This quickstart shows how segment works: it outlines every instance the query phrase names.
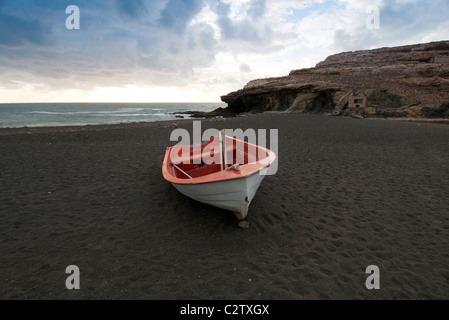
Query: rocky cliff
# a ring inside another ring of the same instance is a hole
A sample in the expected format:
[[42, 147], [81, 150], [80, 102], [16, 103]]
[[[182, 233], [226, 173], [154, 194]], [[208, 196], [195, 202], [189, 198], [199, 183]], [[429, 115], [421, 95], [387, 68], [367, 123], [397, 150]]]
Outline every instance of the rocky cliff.
[[225, 113], [232, 114], [273, 111], [326, 113], [336, 115], [346, 115], [352, 112], [359, 113], [358, 105], [356, 110], [351, 110], [353, 97], [363, 97], [363, 106], [360, 110], [361, 115], [370, 116], [444, 117], [449, 117], [449, 41], [443, 41], [423, 44], [342, 53], [330, 56], [324, 61], [319, 63], [313, 68], [295, 70], [285, 77], [254, 80], [248, 83], [244, 88], [221, 97], [222, 101], [228, 104]]

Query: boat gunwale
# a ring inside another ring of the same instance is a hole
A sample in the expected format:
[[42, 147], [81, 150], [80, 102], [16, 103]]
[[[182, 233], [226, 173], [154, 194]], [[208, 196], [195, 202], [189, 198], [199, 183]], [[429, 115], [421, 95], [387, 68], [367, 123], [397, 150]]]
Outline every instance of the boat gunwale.
[[[164, 158], [163, 166], [162, 170], [163, 176], [167, 181], [173, 184], [180, 185], [205, 184], [210, 183], [214, 183], [232, 180], [245, 179], [259, 173], [266, 168], [270, 166], [276, 159], [274, 152], [266, 148], [243, 141], [246, 145], [255, 147], [262, 150], [267, 153], [267, 157], [261, 160], [268, 163], [262, 164], [258, 161], [245, 164], [239, 165], [239, 171], [231, 170], [226, 170], [220, 171], [203, 176], [197, 177], [190, 179], [178, 178], [174, 176], [169, 172], [168, 167], [171, 163], [168, 158], [171, 150], [174, 146], [167, 148]], [[231, 139], [238, 141], [242, 141], [233, 137], [225, 136]], [[211, 180], [214, 176], [219, 176], [213, 180]]]
[[[257, 174], [264, 169], [270, 166], [270, 164], [265, 167], [255, 172], [248, 175], [242, 176], [238, 176], [234, 178], [225, 179], [210, 181], [198, 182], [192, 183], [188, 183], [197, 185], [202, 184], [210, 184], [217, 183], [234, 180], [241, 180], [249, 178]], [[172, 182], [168, 181], [174, 185], [189, 185], [186, 183], [180, 183]], [[194, 179], [185, 179], [187, 181], [192, 180]]]

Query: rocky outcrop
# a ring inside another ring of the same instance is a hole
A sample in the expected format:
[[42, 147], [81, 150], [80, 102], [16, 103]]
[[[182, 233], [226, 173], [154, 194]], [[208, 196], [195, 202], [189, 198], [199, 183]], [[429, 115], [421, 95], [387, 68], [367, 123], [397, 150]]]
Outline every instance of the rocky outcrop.
[[248, 83], [244, 88], [221, 97], [222, 101], [227, 103], [226, 113], [234, 114], [273, 111], [324, 113], [336, 115], [345, 115], [351, 112], [350, 98], [362, 95], [366, 100], [364, 104], [364, 115], [423, 117], [449, 117], [449, 41], [442, 41], [423, 44], [342, 53], [330, 56], [312, 68], [295, 70], [285, 77], [254, 80]]

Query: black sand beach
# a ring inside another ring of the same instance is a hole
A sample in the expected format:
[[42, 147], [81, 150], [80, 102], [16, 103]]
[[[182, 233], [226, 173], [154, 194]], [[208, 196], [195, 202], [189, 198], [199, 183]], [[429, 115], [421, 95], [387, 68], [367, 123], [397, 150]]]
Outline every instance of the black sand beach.
[[[202, 128], [279, 129], [279, 169], [276, 175], [266, 177], [251, 205], [248, 216], [250, 229], [241, 229], [232, 213], [196, 202], [180, 194], [162, 178], [161, 167], [166, 147], [176, 143], [170, 142], [171, 122], [71, 128], [0, 129], [0, 188], [0, 299], [247, 299], [251, 300], [352, 299], [449, 299], [449, 125], [379, 121], [299, 114], [263, 114], [221, 120], [202, 120]], [[67, 290], [65, 268], [70, 265], [78, 265], [81, 275], [81, 290]], [[380, 290], [367, 290], [365, 268], [374, 264], [380, 268]], [[177, 127], [192, 130], [191, 120], [176, 121]]]

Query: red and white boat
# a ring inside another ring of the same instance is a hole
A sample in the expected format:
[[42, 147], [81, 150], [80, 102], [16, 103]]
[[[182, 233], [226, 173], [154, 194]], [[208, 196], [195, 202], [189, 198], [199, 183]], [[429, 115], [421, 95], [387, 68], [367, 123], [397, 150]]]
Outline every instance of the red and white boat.
[[167, 148], [162, 169], [163, 177], [169, 182], [181, 193], [195, 200], [220, 208], [232, 211], [240, 219], [245, 219], [247, 215], [249, 206], [270, 166], [276, 160], [276, 155], [271, 150], [230, 137], [221, 132], [219, 136], [211, 138], [207, 143], [197, 147], [185, 146], [176, 146]]

